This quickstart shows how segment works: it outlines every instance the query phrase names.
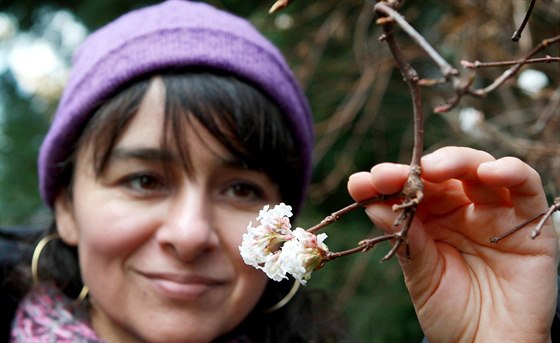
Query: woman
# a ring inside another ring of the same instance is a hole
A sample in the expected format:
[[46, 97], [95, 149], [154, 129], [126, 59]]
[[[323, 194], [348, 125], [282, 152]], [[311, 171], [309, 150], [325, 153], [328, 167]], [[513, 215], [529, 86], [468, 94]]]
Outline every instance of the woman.
[[[74, 68], [50, 130], [42, 146], [39, 165], [42, 196], [54, 210], [56, 222], [48, 239], [41, 242], [35, 254], [37, 285], [20, 304], [11, 337], [15, 341], [69, 339], [75, 340], [191, 342], [256, 340], [281, 339], [285, 341], [340, 340], [339, 325], [327, 318], [311, 331], [305, 321], [296, 323], [287, 308], [262, 315], [290, 291], [292, 282], [268, 285], [266, 275], [243, 263], [238, 250], [243, 232], [264, 204], [283, 202], [300, 205], [309, 176], [312, 138], [311, 117], [307, 103], [279, 52], [245, 21], [200, 3], [170, 1], [124, 16], [90, 36], [75, 55]], [[312, 297], [301, 297], [299, 306], [291, 306], [301, 317], [313, 310]], [[89, 289], [87, 300], [77, 304], [72, 302], [84, 288]], [[47, 314], [44, 319], [33, 317], [38, 310]]]
[[[312, 128], [310, 110], [291, 72], [277, 50], [245, 21], [200, 3], [169, 1], [125, 15], [90, 36], [76, 54], [73, 70], [52, 126], [43, 144], [39, 162], [41, 194], [54, 211], [56, 224], [36, 248], [33, 266], [36, 283], [21, 302], [13, 322], [12, 341], [38, 340], [208, 342], [212, 341], [339, 342], [347, 338], [335, 313], [324, 299], [302, 292], [284, 306], [275, 306], [290, 290], [292, 282], [270, 283], [263, 273], [244, 264], [237, 250], [246, 227], [263, 205], [284, 202], [299, 210], [310, 175]], [[555, 294], [556, 241], [553, 230], [547, 226], [539, 239], [531, 242], [520, 236], [495, 246], [486, 243], [488, 237], [547, 206], [537, 173], [514, 158], [495, 161], [487, 153], [461, 148], [445, 148], [423, 159], [426, 194], [410, 237], [411, 261], [402, 261], [407, 283], [424, 331], [432, 342], [519, 338], [537, 342], [549, 339]], [[348, 187], [352, 196], [358, 200], [380, 193], [393, 193], [403, 186], [407, 167], [387, 163], [351, 177]], [[393, 215], [384, 204], [366, 208], [373, 221], [388, 228]]]

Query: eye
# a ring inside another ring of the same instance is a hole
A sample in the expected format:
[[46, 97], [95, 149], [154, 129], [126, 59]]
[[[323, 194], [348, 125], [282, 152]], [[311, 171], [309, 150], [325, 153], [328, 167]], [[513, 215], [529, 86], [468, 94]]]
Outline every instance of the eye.
[[144, 194], [159, 193], [165, 191], [165, 185], [161, 178], [157, 176], [147, 173], [138, 173], [126, 177], [123, 183], [124, 185], [133, 191]]
[[232, 198], [244, 201], [253, 201], [262, 200], [264, 197], [264, 193], [262, 189], [258, 186], [251, 183], [245, 182], [237, 182], [231, 185], [225, 190], [225, 195]]

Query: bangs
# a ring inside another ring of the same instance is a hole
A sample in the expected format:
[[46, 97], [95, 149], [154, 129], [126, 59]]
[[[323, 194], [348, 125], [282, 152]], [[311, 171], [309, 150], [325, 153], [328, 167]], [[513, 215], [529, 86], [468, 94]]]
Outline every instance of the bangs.
[[188, 152], [180, 149], [187, 146], [185, 128], [192, 125], [191, 120], [195, 119], [203, 125], [232, 155], [249, 168], [262, 171], [267, 170], [264, 156], [275, 151], [286, 150], [283, 145], [288, 140], [291, 146], [291, 135], [286, 135], [283, 140], [279, 138], [282, 130], [277, 130], [274, 125], [281, 116], [275, 105], [254, 88], [232, 77], [203, 73], [204, 74], [174, 75], [167, 75], [163, 77], [166, 93], [165, 105], [164, 142], [165, 146], [174, 145], [185, 163], [189, 161]]
[[[193, 175], [188, 148], [186, 129], [195, 120], [201, 123], [232, 155], [249, 169], [262, 171], [279, 185], [283, 202], [293, 203], [304, 185], [302, 177], [298, 171], [300, 156], [289, 128], [277, 106], [255, 87], [234, 77], [208, 72], [195, 72], [190, 71], [183, 73], [169, 73], [161, 75], [165, 88], [165, 101], [162, 148], [173, 148], [179, 155], [187, 175]], [[94, 115], [85, 129], [79, 144], [92, 144], [95, 174], [99, 176], [103, 173], [114, 146], [136, 114], [144, 96], [153, 79], [143, 79], [126, 88], [113, 98], [105, 103]]]
[[278, 107], [255, 87], [234, 77], [206, 72], [190, 72], [182, 74], [167, 74], [162, 76], [165, 86], [166, 97], [165, 101], [164, 144], [168, 146], [173, 145], [179, 153], [188, 173], [191, 164], [186, 142], [187, 137], [185, 129], [194, 118], [199, 122], [239, 161], [249, 169], [262, 171], [280, 186], [283, 201], [290, 203], [296, 200], [297, 192], [292, 191], [302, 179], [297, 170], [300, 158], [291, 133]]

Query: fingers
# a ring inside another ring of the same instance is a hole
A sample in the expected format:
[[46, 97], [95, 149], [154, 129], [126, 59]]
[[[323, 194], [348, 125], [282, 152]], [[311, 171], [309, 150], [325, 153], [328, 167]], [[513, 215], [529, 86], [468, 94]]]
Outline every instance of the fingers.
[[[488, 153], [470, 148], [458, 147], [445, 147], [422, 158], [422, 177], [425, 181], [424, 188], [425, 197], [420, 206], [429, 212], [435, 214], [442, 214], [464, 205], [471, 203], [483, 205], [494, 204], [502, 206], [515, 207], [519, 214], [524, 216], [543, 210], [547, 207], [539, 175], [536, 171], [519, 159], [507, 157], [496, 160]], [[382, 163], [372, 168], [371, 173], [362, 172], [352, 175], [348, 183], [348, 189], [352, 197], [358, 201], [380, 194], [392, 194], [401, 190], [409, 174], [409, 167], [405, 165], [389, 163]]]
[[[355, 201], [360, 201], [381, 194], [391, 194], [399, 192], [403, 187], [409, 175], [409, 167], [401, 164], [383, 163], [372, 167], [371, 173], [363, 172], [357, 173], [351, 176], [348, 183], [348, 191]], [[448, 212], [471, 202], [464, 194], [461, 182], [457, 180], [448, 180], [444, 182], [437, 182], [424, 181], [424, 198], [419, 207], [426, 209], [429, 213], [440, 214]], [[388, 205], [387, 209], [396, 215]], [[421, 210], [418, 214], [422, 217], [423, 214]]]
[[351, 175], [348, 182], [348, 190], [350, 194], [357, 202], [379, 194], [390, 194], [398, 192], [401, 190], [408, 175], [409, 171], [408, 166], [404, 165], [389, 163], [383, 163], [372, 168], [371, 173], [366, 172], [362, 172]]
[[[408, 175], [409, 170], [408, 166], [389, 163], [383, 163], [372, 168], [371, 173], [366, 172], [362, 172], [354, 174], [349, 178], [348, 185], [348, 191], [355, 201], [360, 201], [381, 194], [390, 194], [400, 192]], [[377, 203], [367, 206], [366, 211], [375, 224], [387, 230], [392, 231], [394, 219], [396, 218], [397, 213], [392, 210], [389, 202]]]
[[460, 179], [465, 182], [472, 182], [474, 183], [478, 181], [477, 168], [480, 163], [496, 160], [491, 155], [483, 151], [462, 147], [444, 147], [434, 152], [422, 157], [422, 165], [423, 177], [432, 182], [441, 182], [453, 178]]
[[533, 214], [546, 208], [546, 202], [540, 178], [537, 172], [527, 164], [516, 158], [506, 157], [496, 160], [492, 156], [485, 152], [469, 148], [459, 147], [446, 147], [424, 157], [422, 161], [423, 178], [432, 182], [441, 182], [445, 180], [456, 179], [462, 182], [465, 195], [473, 204], [496, 204], [512, 206], [522, 215]]
[[456, 179], [462, 182], [464, 193], [472, 203], [479, 204], [486, 204], [505, 203], [509, 202], [509, 192], [504, 188], [499, 186], [495, 187], [484, 183], [478, 176], [478, 168], [481, 163], [489, 162], [495, 160], [491, 155], [485, 152], [468, 148], [456, 147], [446, 147], [424, 157], [422, 161], [423, 178], [433, 182], [440, 182], [452, 179]]
[[542, 187], [541, 179], [538, 173], [528, 165], [517, 158], [509, 157], [505, 157], [498, 160], [482, 163], [478, 169], [478, 175], [481, 181], [489, 186], [497, 188], [500, 187], [507, 188], [509, 192], [509, 198], [512, 204], [521, 216], [532, 215], [546, 209], [547, 204]]

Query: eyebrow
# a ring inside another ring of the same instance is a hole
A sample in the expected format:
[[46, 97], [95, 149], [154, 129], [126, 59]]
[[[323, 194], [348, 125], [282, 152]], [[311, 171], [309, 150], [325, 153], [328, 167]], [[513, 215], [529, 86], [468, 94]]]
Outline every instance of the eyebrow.
[[109, 160], [121, 160], [134, 159], [147, 161], [152, 162], [167, 162], [174, 161], [178, 160], [177, 156], [169, 151], [156, 148], [115, 148], [110, 155]]
[[[113, 161], [118, 160], [130, 160], [128, 159], [139, 160], [149, 162], [164, 162], [162, 163], [176, 162], [180, 160], [179, 156], [169, 151], [158, 148], [116, 148], [110, 153], [109, 160]], [[253, 163], [251, 164], [237, 158], [228, 158], [220, 157], [221, 165], [226, 168], [236, 169], [241, 170], [260, 171], [262, 170]]]
[[220, 156], [219, 158], [223, 167], [232, 169], [252, 171], [261, 172], [263, 171], [256, 160], [251, 160], [253, 159], [248, 160], [244, 159], [231, 155], [227, 157]]

